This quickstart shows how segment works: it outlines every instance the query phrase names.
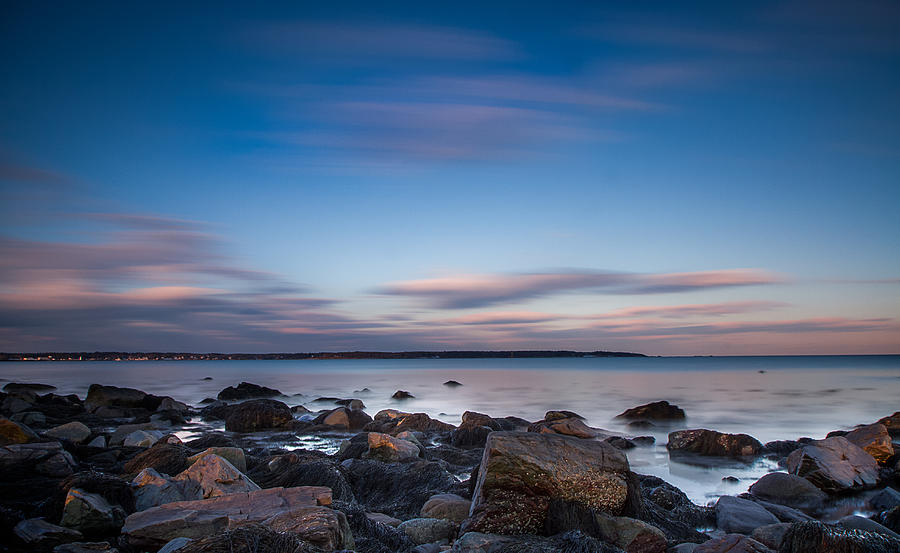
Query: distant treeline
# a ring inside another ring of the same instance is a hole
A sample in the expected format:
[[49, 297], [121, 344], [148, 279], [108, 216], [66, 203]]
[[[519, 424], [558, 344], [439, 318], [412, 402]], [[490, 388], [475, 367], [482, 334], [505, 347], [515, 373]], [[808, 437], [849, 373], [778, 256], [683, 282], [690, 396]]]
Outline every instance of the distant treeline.
[[194, 353], [172, 352], [62, 352], [0, 353], [0, 361], [19, 361], [28, 360], [51, 361], [118, 361], [161, 360], [290, 360], [317, 359], [424, 359], [447, 358], [457, 359], [476, 358], [558, 358], [581, 357], [645, 357], [638, 353], [603, 351], [582, 352], [563, 350], [531, 350], [529, 351], [435, 351], [379, 352], [356, 351], [348, 352], [290, 353]]

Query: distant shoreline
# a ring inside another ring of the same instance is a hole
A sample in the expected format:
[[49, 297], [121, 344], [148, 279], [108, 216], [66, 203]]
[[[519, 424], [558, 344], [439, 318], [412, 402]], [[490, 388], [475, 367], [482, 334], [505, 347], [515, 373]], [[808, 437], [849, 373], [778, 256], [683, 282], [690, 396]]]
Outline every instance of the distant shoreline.
[[349, 352], [287, 353], [199, 353], [177, 352], [48, 352], [0, 353], [0, 361], [188, 361], [211, 360], [312, 360], [335, 359], [471, 359], [494, 358], [562, 358], [595, 357], [648, 357], [640, 353], [604, 351], [583, 352], [564, 350], [503, 350], [499, 351], [428, 351], [382, 352], [353, 351]]

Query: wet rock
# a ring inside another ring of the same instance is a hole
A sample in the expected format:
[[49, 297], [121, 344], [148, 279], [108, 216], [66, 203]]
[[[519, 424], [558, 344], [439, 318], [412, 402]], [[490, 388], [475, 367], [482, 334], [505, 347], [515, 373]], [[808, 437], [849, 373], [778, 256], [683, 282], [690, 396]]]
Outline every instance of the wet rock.
[[759, 441], [746, 434], [728, 434], [705, 429], [674, 431], [668, 435], [667, 449], [671, 452], [680, 453], [692, 453], [707, 456], [732, 457], [743, 457], [754, 456], [760, 453], [762, 445]]
[[861, 448], [868, 453], [877, 461], [882, 464], [886, 464], [888, 460], [892, 458], [894, 454], [891, 438], [886, 427], [881, 424], [877, 423], [858, 428], [850, 432], [844, 436], [847, 440]]
[[52, 524], [41, 518], [33, 518], [20, 521], [15, 527], [13, 531], [15, 535], [30, 547], [43, 549], [52, 547], [59, 544], [82, 539], [82, 534], [76, 530]]
[[898, 506], [900, 506], [900, 492], [890, 487], [887, 487], [870, 497], [869, 502], [875, 509], [882, 510], [888, 510]]
[[292, 509], [275, 515], [262, 521], [261, 525], [278, 532], [296, 535], [305, 541], [324, 551], [334, 551], [354, 548], [353, 536], [348, 523], [344, 514], [326, 507], [316, 506], [309, 506]]
[[96, 437], [87, 444], [86, 446], [101, 449], [105, 449], [107, 446], [107, 441], [105, 436], [101, 435]]
[[751, 535], [752, 538], [773, 550], [777, 551], [787, 530], [791, 527], [791, 523], [777, 523], [756, 528]]
[[392, 527], [396, 527], [400, 525], [403, 521], [399, 519], [395, 518], [383, 513], [371, 512], [366, 512], [365, 515], [368, 519], [374, 522], [387, 525]]
[[453, 380], [449, 380], [443, 383], [444, 386], [452, 387], [456, 387], [461, 386], [463, 385], [457, 381]]
[[58, 546], [53, 549], [53, 553], [119, 553], [119, 550], [106, 541], [101, 541], [99, 542], [78, 542], [63, 544]]
[[390, 463], [405, 461], [418, 458], [419, 454], [419, 447], [408, 441], [396, 438], [386, 434], [373, 432], [369, 432], [367, 436], [367, 441], [368, 449], [364, 456], [368, 458]]
[[900, 533], [900, 506], [881, 512], [874, 516], [873, 520], [895, 532]]
[[48, 392], [56, 390], [56, 386], [39, 383], [20, 383], [10, 382], [3, 386], [3, 391], [11, 394], [19, 392], [31, 392], [36, 394]]
[[0, 419], [0, 446], [16, 444], [26, 444], [38, 438], [37, 436], [27, 425], [14, 422], [8, 419]]
[[179, 537], [181, 538], [176, 538], [166, 543], [157, 553], [174, 553], [174, 552], [184, 548], [184, 547], [193, 540], [187, 538]]
[[163, 396], [157, 411], [175, 411], [184, 414], [190, 412], [190, 407], [184, 403], [176, 400], [168, 396]]
[[601, 539], [629, 553], [665, 553], [667, 546], [667, 537], [661, 530], [646, 522], [633, 518], [607, 515], [603, 513], [587, 509], [572, 509], [573, 505], [560, 502], [552, 502], [544, 530], [545, 534], [557, 534], [566, 530], [578, 530], [590, 536]]
[[354, 495], [349, 483], [343, 473], [330, 458], [314, 457], [302, 458], [295, 453], [281, 456], [280, 460], [274, 460], [268, 466], [264, 465], [250, 472], [251, 479], [263, 488], [309, 486], [320, 486], [332, 489], [333, 497], [344, 501], [354, 501]]
[[59, 442], [15, 444], [0, 448], [0, 471], [19, 471], [28, 473], [33, 472], [48, 476], [61, 478], [72, 474], [77, 465], [72, 456], [63, 448]]
[[401, 390], [397, 390], [390, 398], [397, 400], [410, 399], [414, 398], [414, 396], [408, 392]]
[[711, 540], [699, 545], [693, 549], [693, 553], [774, 553], [774, 551], [756, 540], [740, 534], [727, 534], [727, 535]]
[[349, 459], [342, 463], [342, 470], [358, 503], [369, 511], [381, 512], [402, 519], [417, 517], [423, 505], [433, 495], [441, 493], [458, 493], [460, 485], [459, 481], [438, 463], [419, 460], [403, 463], [390, 464], [367, 459]]
[[234, 406], [226, 419], [225, 425], [226, 431], [243, 432], [253, 432], [261, 430], [284, 428], [294, 419], [287, 405], [279, 401], [267, 399], [257, 399], [243, 402]]
[[162, 398], [131, 388], [122, 388], [114, 386], [106, 386], [98, 384], [92, 384], [84, 401], [84, 406], [87, 411], [103, 416], [128, 415], [133, 414], [136, 410], [155, 411], [160, 405]]
[[378, 432], [396, 436], [399, 432], [408, 431], [417, 431], [427, 433], [449, 432], [453, 430], [454, 426], [432, 418], [424, 413], [406, 413], [394, 410], [383, 410], [378, 412], [372, 422], [366, 425], [362, 430], [370, 432]]
[[891, 415], [883, 418], [877, 422], [881, 424], [887, 428], [890, 435], [895, 436], [900, 436], [900, 410]]
[[[309, 507], [326, 506], [331, 503], [331, 492], [327, 488], [307, 487], [287, 488], [278, 488], [226, 495], [202, 500], [168, 503], [129, 515], [122, 530], [132, 546], [160, 546], [177, 537], [200, 538], [221, 532], [232, 526], [262, 522], [278, 515]], [[196, 541], [188, 546], [195, 547]]]
[[431, 497], [426, 501], [421, 510], [420, 515], [427, 518], [435, 518], [449, 520], [458, 524], [468, 517], [471, 505], [471, 501], [455, 494], [438, 494]]
[[463, 413], [461, 425], [451, 432], [451, 444], [455, 447], [483, 447], [488, 435], [490, 432], [502, 429], [501, 424], [487, 415], [469, 411]]
[[799, 510], [786, 506], [764, 501], [750, 494], [741, 494], [740, 498], [752, 501], [764, 508], [773, 515], [781, 522], [786, 523], [809, 521], [815, 519]]
[[137, 430], [125, 436], [122, 445], [129, 447], [150, 447], [163, 437], [162, 431], [152, 430]]
[[758, 527], [778, 523], [779, 519], [761, 506], [752, 501], [730, 496], [721, 496], [715, 506], [716, 519], [718, 528], [728, 533], [734, 533], [749, 534]]
[[584, 417], [576, 413], [570, 411], [564, 410], [552, 410], [546, 412], [543, 420], [548, 421], [567, 419], [573, 418], [576, 419], [584, 420]]
[[566, 501], [605, 513], [615, 515], [623, 514], [641, 501], [637, 490], [629, 487], [629, 465], [623, 453], [608, 444], [559, 435], [504, 431], [491, 433], [486, 445], [473, 497], [472, 516], [463, 524], [466, 531], [512, 534], [541, 533], [552, 500]]
[[659, 478], [647, 475], [638, 475], [643, 500], [638, 518], [651, 523], [662, 530], [670, 541], [680, 541], [703, 542], [709, 537], [699, 532], [694, 528], [714, 526], [715, 522], [715, 513], [713, 508], [695, 505], [681, 490]]
[[612, 436], [603, 440], [618, 449], [625, 450], [636, 448], [636, 444], [631, 440], [623, 437], [617, 436]]
[[250, 524], [229, 530], [224, 529], [194, 538], [186, 545], [177, 551], [177, 553], [288, 553], [305, 553], [313, 551], [310, 545], [297, 535], [286, 533], [276, 532], [260, 524]]
[[147, 422], [147, 423], [128, 424], [120, 425], [116, 429], [111, 435], [109, 441], [110, 446], [114, 446], [123, 445], [125, 439], [131, 434], [140, 430], [147, 431], [156, 430], [160, 430], [159, 424]]
[[838, 493], [869, 488], [877, 483], [879, 475], [878, 466], [874, 458], [863, 450], [843, 437], [832, 437], [824, 440], [814, 441], [791, 453], [787, 460], [787, 467], [790, 473], [803, 477], [827, 493]]
[[414, 518], [401, 523], [397, 528], [408, 536], [412, 542], [418, 545], [438, 542], [442, 542], [446, 543], [455, 538], [458, 528], [458, 524], [445, 519], [433, 518]]
[[548, 434], [556, 434], [575, 437], [585, 439], [591, 439], [601, 437], [606, 437], [603, 433], [596, 429], [587, 426], [580, 417], [574, 416], [573, 417], [544, 419], [531, 424], [528, 428], [528, 432]]
[[236, 386], [229, 386], [218, 393], [217, 399], [221, 401], [231, 401], [277, 397], [283, 395], [280, 391], [270, 388], [246, 382], [242, 382]]
[[892, 530], [870, 519], [856, 515], [850, 515], [840, 518], [837, 525], [847, 529], [858, 530], [879, 534], [893, 539], [900, 543], [900, 535]]
[[237, 444], [233, 438], [221, 432], [208, 432], [193, 440], [188, 441], [185, 445], [194, 450], [200, 450], [212, 447], [236, 447]]
[[124, 471], [129, 474], [139, 473], [146, 468], [152, 468], [159, 472], [169, 475], [175, 475], [186, 469], [189, 465], [187, 448], [183, 446], [159, 441], [151, 447], [135, 456], [124, 465]]
[[685, 413], [681, 408], [666, 401], [657, 401], [628, 409], [615, 417], [631, 420], [681, 420], [685, 418]]
[[776, 441], [767, 442], [764, 447], [764, 452], [779, 457], [785, 457], [795, 450], [804, 445], [797, 441], [789, 440], [778, 440]]
[[374, 420], [363, 411], [359, 409], [353, 409], [346, 407], [340, 407], [331, 411], [322, 414], [312, 421], [315, 424], [320, 424], [334, 427], [345, 430], [356, 431], [361, 429]]
[[38, 425], [38, 426], [46, 424], [46, 417], [42, 412], [36, 411], [23, 411], [12, 415], [9, 420], [28, 426], [33, 425]]
[[0, 411], [13, 414], [28, 411], [34, 409], [33, 402], [11, 395], [10, 395], [4, 399], [0, 405]]
[[100, 495], [83, 491], [77, 488], [70, 488], [66, 497], [60, 525], [75, 529], [85, 535], [104, 535], [118, 532], [124, 522], [125, 516], [124, 510], [117, 505], [112, 505]]
[[186, 458], [187, 466], [194, 463], [203, 457], [210, 454], [217, 455], [228, 461], [241, 472], [247, 472], [247, 467], [246, 456], [243, 449], [236, 447], [210, 447], [199, 453]]
[[749, 493], [763, 500], [803, 510], [815, 511], [822, 508], [827, 495], [808, 480], [796, 475], [779, 472], [774, 472], [765, 475], [749, 487]]
[[91, 434], [91, 430], [84, 424], [77, 421], [73, 421], [50, 429], [44, 432], [44, 435], [55, 439], [68, 441], [75, 443], [80, 443], [87, 439]]
[[203, 456], [195, 462], [187, 469], [173, 478], [174, 482], [181, 483], [186, 498], [201, 498], [206, 499], [229, 494], [255, 491], [261, 488], [225, 459], [213, 454]]
[[805, 522], [792, 524], [785, 534], [778, 553], [896, 553], [900, 547], [900, 541], [875, 533], [827, 526], [819, 522]]
[[133, 479], [135, 510], [141, 511], [164, 504], [186, 500], [182, 486], [171, 479], [162, 475], [153, 468], [145, 468]]

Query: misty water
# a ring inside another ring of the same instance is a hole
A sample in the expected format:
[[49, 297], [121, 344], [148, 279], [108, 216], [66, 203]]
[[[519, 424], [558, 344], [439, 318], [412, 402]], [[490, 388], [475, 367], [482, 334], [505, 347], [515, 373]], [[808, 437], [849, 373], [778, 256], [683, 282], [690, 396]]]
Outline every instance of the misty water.
[[[820, 439], [833, 430], [843, 430], [875, 421], [900, 409], [900, 356], [781, 356], [775, 357], [595, 358], [362, 360], [66, 362], [8, 362], [0, 364], [2, 380], [50, 383], [58, 387], [58, 393], [85, 395], [91, 383], [132, 387], [159, 395], [168, 395], [195, 406], [226, 387], [245, 381], [275, 388], [287, 395], [279, 399], [291, 406], [301, 404], [313, 411], [334, 407], [314, 400], [323, 396], [362, 399], [370, 416], [385, 408], [424, 413], [445, 422], [459, 425], [463, 411], [472, 410], [496, 417], [515, 416], [533, 421], [541, 419], [547, 410], [566, 409], [584, 416], [588, 425], [628, 435], [653, 435], [656, 445], [635, 448], [625, 452], [634, 471], [658, 476], [681, 488], [695, 503], [706, 504], [722, 494], [740, 494], [760, 476], [779, 467], [765, 458], [750, 464], [727, 462], [701, 465], [670, 459], [665, 446], [668, 431], [685, 428], [707, 428], [724, 432], [749, 434], [762, 442], [810, 437]], [[614, 417], [628, 408], [663, 398], [685, 409], [688, 419], [675, 425], [633, 430]], [[335, 450], [340, 436], [320, 438], [300, 437], [284, 446]], [[416, 398], [402, 401], [390, 399], [396, 390], [407, 390]], [[452, 379], [464, 385], [453, 388], [441, 384]], [[739, 478], [735, 484], [722, 481], [725, 475]]]

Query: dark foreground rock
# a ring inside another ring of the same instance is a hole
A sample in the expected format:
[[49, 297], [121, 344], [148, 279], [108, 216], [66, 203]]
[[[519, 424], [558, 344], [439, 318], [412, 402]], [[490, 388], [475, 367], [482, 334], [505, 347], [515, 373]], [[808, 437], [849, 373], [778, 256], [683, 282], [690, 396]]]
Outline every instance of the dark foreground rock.
[[275, 531], [259, 524], [252, 524], [207, 536], [202, 536], [192, 540], [182, 547], [176, 550], [179, 553], [261, 553], [266, 552], [289, 553], [313, 553], [318, 550], [297, 535]]
[[473, 532], [469, 532], [461, 536], [454, 544], [450, 551], [456, 553], [622, 553], [622, 549], [579, 531], [569, 531], [564, 533], [548, 537], [529, 535], [514, 536]]
[[248, 401], [232, 406], [225, 420], [225, 427], [226, 431], [243, 432], [253, 432], [264, 430], [286, 428], [293, 420], [290, 408], [282, 402], [269, 399], [258, 399]]
[[792, 525], [785, 534], [778, 553], [895, 553], [900, 550], [900, 541], [875, 533], [827, 526], [819, 522], [805, 522]]
[[366, 459], [351, 459], [342, 463], [341, 468], [357, 501], [369, 511], [383, 513], [402, 519], [417, 517], [422, 507], [429, 498], [439, 493], [460, 493], [462, 486], [457, 479], [443, 468], [440, 463], [420, 460], [406, 463], [392, 464]]
[[672, 453], [690, 453], [707, 456], [730, 457], [749, 457], [758, 455], [762, 449], [762, 444], [754, 438], [745, 434], [728, 434], [706, 429], [694, 429], [673, 432], [668, 435], [667, 449]]
[[799, 476], [780, 472], [774, 472], [765, 475], [749, 487], [749, 493], [763, 500], [806, 511], [816, 511], [822, 508], [827, 495], [808, 480]]
[[693, 553], [774, 553], [774, 551], [763, 544], [747, 536], [739, 534], [727, 534], [727, 535], [708, 541], [700, 545], [693, 549]]
[[615, 516], [635, 513], [639, 510], [640, 494], [636, 479], [630, 471], [625, 455], [608, 444], [559, 435], [524, 432], [494, 432], [488, 437], [474, 493], [471, 517], [463, 524], [463, 531], [510, 534], [542, 534], [551, 502], [555, 500], [572, 503], [598, 512]]
[[877, 483], [879, 476], [878, 464], [873, 457], [844, 437], [835, 436], [824, 440], [814, 441], [791, 453], [787, 459], [787, 467], [790, 473], [803, 477], [827, 493], [840, 493], [864, 489], [872, 487]]

